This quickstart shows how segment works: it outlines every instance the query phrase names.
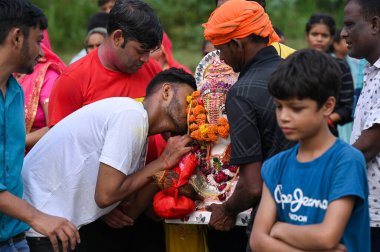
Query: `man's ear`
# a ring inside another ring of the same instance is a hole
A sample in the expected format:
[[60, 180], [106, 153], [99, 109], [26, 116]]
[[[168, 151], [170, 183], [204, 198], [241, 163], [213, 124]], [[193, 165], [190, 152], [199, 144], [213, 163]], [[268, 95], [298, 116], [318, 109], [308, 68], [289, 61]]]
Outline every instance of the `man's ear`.
[[22, 48], [23, 45], [25, 40], [25, 36], [21, 29], [17, 27], [12, 29], [11, 29], [8, 35], [9, 38], [11, 42], [12, 47], [18, 49]]
[[336, 98], [332, 96], [330, 96], [326, 101], [323, 106], [322, 108], [324, 113], [324, 115], [328, 116], [333, 113], [336, 103]]
[[171, 99], [172, 93], [173, 89], [172, 91], [172, 86], [168, 83], [164, 83], [162, 86], [161, 91], [162, 89], [162, 97], [164, 101], [167, 101]]
[[115, 30], [111, 35], [112, 40], [114, 45], [116, 46], [114, 47], [119, 47], [124, 44], [124, 39], [122, 30], [118, 29], [119, 30]]
[[372, 30], [375, 35], [376, 35], [380, 33], [380, 18], [379, 16], [375, 16], [374, 17], [373, 16], [371, 20]]
[[234, 47], [239, 49], [243, 47], [242, 44], [242, 42], [238, 39], [235, 38], [231, 39], [231, 40], [229, 44], [231, 47]]

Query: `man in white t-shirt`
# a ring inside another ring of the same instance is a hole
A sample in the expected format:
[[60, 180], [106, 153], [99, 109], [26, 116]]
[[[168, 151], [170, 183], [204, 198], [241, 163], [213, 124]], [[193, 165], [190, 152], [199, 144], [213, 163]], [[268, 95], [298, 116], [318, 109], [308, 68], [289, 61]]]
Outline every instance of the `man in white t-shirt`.
[[360, 59], [365, 58], [369, 63], [366, 67], [364, 74], [363, 87], [356, 107], [352, 132], [350, 142], [363, 153], [367, 162], [367, 172], [369, 188], [369, 194], [368, 198], [370, 215], [371, 235], [371, 251], [376, 252], [380, 251], [380, 146], [380, 45], [380, 1], [364, 0], [351, 0], [347, 2], [344, 11], [344, 26], [340, 35], [347, 41], [349, 52], [349, 56]]
[[[156, 160], [144, 166], [148, 136], [165, 132], [171, 132], [175, 134], [185, 134], [187, 129], [186, 96], [191, 94], [196, 88], [194, 77], [179, 69], [172, 68], [157, 75], [150, 83], [147, 89], [145, 101], [141, 103], [129, 98], [120, 97], [105, 99], [86, 106], [65, 118], [48, 132], [29, 153], [25, 160], [22, 172], [24, 187], [24, 199], [38, 209], [47, 213], [67, 218], [78, 228], [94, 221], [116, 207], [120, 201], [132, 195], [152, 181], [152, 176], [159, 171], [171, 168], [178, 163], [181, 157], [192, 148], [186, 146], [191, 140], [187, 135], [170, 138], [163, 154]], [[41, 235], [32, 229], [27, 232], [28, 240], [32, 251], [50, 251], [51, 243]]]

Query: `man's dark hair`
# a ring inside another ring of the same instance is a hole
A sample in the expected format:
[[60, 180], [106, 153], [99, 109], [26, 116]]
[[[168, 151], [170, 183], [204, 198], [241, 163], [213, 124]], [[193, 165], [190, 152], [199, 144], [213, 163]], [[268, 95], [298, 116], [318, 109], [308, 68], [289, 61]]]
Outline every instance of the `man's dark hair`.
[[109, 15], [108, 13], [100, 12], [90, 17], [88, 24], [87, 32], [88, 32], [93, 29], [96, 28], [100, 27], [105, 28], [107, 29], [107, 25], [109, 21]]
[[330, 96], [337, 97], [340, 87], [342, 74], [339, 66], [335, 59], [328, 54], [311, 49], [304, 49], [296, 52], [291, 55], [279, 66], [278, 70], [274, 72], [268, 85], [268, 89], [271, 95], [277, 99], [282, 100], [286, 100], [294, 98], [301, 99], [309, 98], [317, 102], [320, 109]]
[[265, 37], [260, 36], [255, 34], [252, 34], [247, 37], [251, 40], [251, 42], [263, 44], [268, 44], [269, 42], [269, 36]]
[[186, 72], [182, 69], [173, 67], [158, 74], [151, 80], [146, 90], [146, 97], [148, 97], [155, 93], [162, 84], [166, 82], [176, 85], [182, 85], [183, 83], [190, 86], [191, 87], [195, 90], [197, 89], [195, 78], [190, 74]]
[[361, 6], [364, 15], [364, 19], [369, 20], [375, 16], [380, 17], [380, 1], [378, 0], [347, 0], [346, 3], [347, 5], [350, 1], [354, 1], [357, 3]]
[[327, 14], [321, 13], [316, 13], [318, 14], [313, 14], [306, 25], [305, 30], [307, 34], [308, 34], [314, 25], [319, 24], [323, 24], [327, 26], [329, 30], [331, 36], [334, 36], [336, 27], [335, 26], [335, 21], [333, 17]]
[[98, 0], [98, 7], [100, 7], [108, 3], [108, 2], [115, 1], [113, 0]]
[[139, 0], [117, 0], [110, 13], [107, 30], [109, 35], [117, 29], [121, 29], [123, 32], [123, 36], [125, 41], [122, 47], [130, 40], [134, 40], [142, 44], [142, 48], [149, 50], [154, 49], [161, 44], [163, 33], [163, 29], [153, 9], [147, 4]]
[[16, 27], [20, 28], [26, 38], [29, 36], [29, 29], [32, 27], [38, 27], [42, 30], [46, 29], [48, 25], [47, 20], [41, 9], [36, 6], [32, 4], [27, 0], [0, 0], [0, 45], [3, 44], [11, 29]]

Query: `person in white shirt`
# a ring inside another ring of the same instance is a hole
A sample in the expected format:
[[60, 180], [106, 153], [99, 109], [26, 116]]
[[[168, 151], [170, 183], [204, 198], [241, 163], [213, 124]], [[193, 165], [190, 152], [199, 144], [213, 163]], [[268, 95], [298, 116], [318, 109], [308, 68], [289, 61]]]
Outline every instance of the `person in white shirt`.
[[367, 171], [369, 190], [369, 195], [368, 199], [369, 203], [371, 234], [371, 251], [376, 252], [380, 251], [380, 146], [380, 48], [380, 1], [376, 0], [351, 0], [347, 2], [344, 11], [344, 26], [342, 30], [341, 35], [347, 42], [350, 57], [360, 59], [365, 58], [368, 62], [364, 74], [364, 78], [363, 87], [355, 111], [353, 127], [350, 142], [364, 154], [367, 164]]
[[[24, 187], [24, 199], [38, 209], [47, 213], [67, 218], [78, 228], [92, 222], [113, 209], [124, 199], [132, 195], [152, 181], [152, 176], [159, 171], [174, 167], [183, 155], [190, 151], [191, 147], [186, 146], [192, 139], [186, 135], [173, 137], [168, 140], [168, 144], [162, 155], [156, 160], [144, 166], [148, 136], [165, 132], [170, 132], [175, 135], [185, 134], [187, 129], [186, 96], [190, 95], [196, 89], [194, 77], [180, 69], [172, 68], [157, 75], [150, 83], [147, 89], [145, 100], [141, 103], [129, 98], [119, 97], [105, 99], [86, 106], [65, 118], [48, 132], [29, 153], [25, 160], [22, 172]], [[41, 239], [42, 235], [31, 228], [27, 233], [28, 241], [32, 251], [50, 251], [51, 245], [49, 240]], [[149, 192], [149, 196], [153, 196], [153, 192]]]

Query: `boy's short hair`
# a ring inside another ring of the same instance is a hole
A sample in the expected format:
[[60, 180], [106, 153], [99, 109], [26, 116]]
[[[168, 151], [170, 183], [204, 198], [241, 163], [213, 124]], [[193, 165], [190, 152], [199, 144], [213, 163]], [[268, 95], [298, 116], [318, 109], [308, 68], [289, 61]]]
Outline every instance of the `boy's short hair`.
[[155, 93], [159, 87], [161, 87], [163, 83], [167, 82], [173, 84], [180, 84], [184, 83], [189, 86], [193, 88], [195, 91], [197, 88], [195, 78], [190, 74], [186, 72], [182, 69], [173, 67], [158, 74], [151, 80], [146, 90], [146, 97], [148, 97]]
[[330, 96], [337, 97], [341, 83], [341, 76], [342, 74], [339, 65], [335, 59], [326, 53], [320, 52], [313, 49], [303, 49], [294, 53], [285, 60], [273, 74], [268, 85], [268, 89], [271, 95], [277, 99], [282, 100], [286, 100], [294, 98], [301, 99], [309, 98], [317, 102], [319, 110]]
[[0, 45], [3, 44], [11, 29], [16, 27], [20, 28], [25, 37], [29, 37], [29, 29], [32, 27], [38, 27], [42, 30], [46, 29], [48, 25], [46, 17], [40, 8], [31, 3], [27, 0], [0, 0]]

